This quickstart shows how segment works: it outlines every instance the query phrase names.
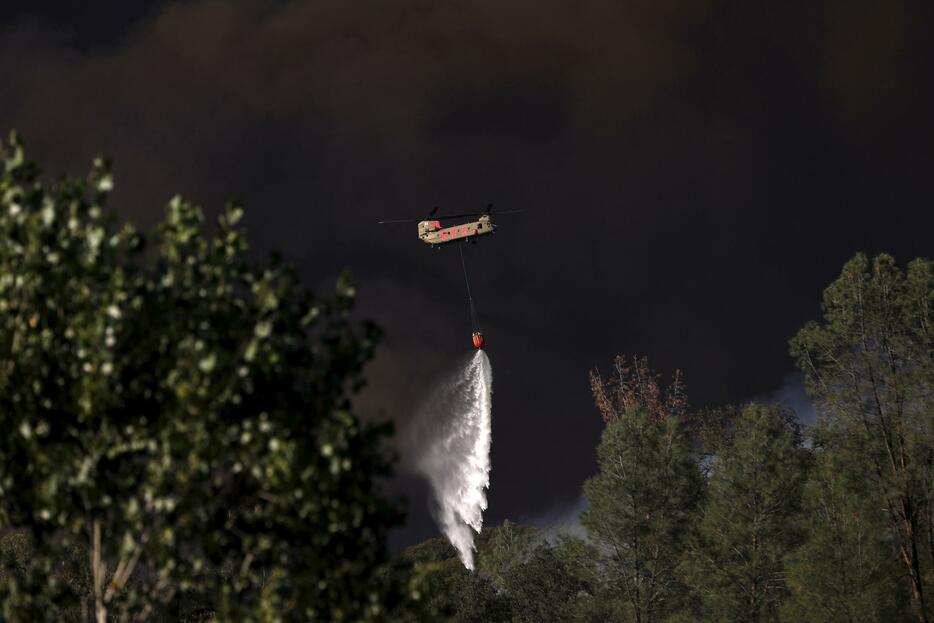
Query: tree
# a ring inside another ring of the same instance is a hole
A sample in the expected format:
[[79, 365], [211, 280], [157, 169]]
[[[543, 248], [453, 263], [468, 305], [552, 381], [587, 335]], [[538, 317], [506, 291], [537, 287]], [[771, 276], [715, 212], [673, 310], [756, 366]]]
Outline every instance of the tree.
[[490, 575], [496, 583], [502, 586], [508, 576], [512, 574], [516, 563], [524, 559], [535, 546], [543, 538], [539, 529], [512, 522], [507, 519], [497, 527], [484, 527], [478, 539], [478, 569], [483, 573]]
[[509, 598], [498, 589], [490, 577], [469, 571], [460, 566], [455, 572], [444, 576], [435, 576], [432, 581], [430, 602], [434, 607], [434, 615], [452, 623], [507, 623], [512, 621], [513, 612]]
[[614, 359], [612, 374], [605, 379], [597, 369], [590, 372], [590, 384], [596, 405], [605, 423], [618, 419], [634, 408], [641, 409], [653, 422], [672, 418], [686, 422], [688, 416], [688, 403], [682, 374], [680, 370], [676, 370], [668, 387], [663, 391], [659, 383], [660, 375], [650, 368], [646, 357], [633, 357], [630, 364], [625, 356], [619, 355]]
[[407, 622], [421, 620], [472, 623], [558, 621], [580, 623], [603, 623], [614, 620], [614, 598], [603, 579], [599, 556], [595, 548], [584, 540], [566, 535], [547, 536], [539, 529], [506, 521], [498, 527], [483, 529], [478, 539], [476, 572], [469, 572], [464, 568], [452, 546], [445, 539], [431, 539], [402, 551], [400, 560], [414, 565], [424, 598], [419, 602], [421, 619], [412, 614], [400, 620]]
[[821, 623], [883, 623], [907, 620], [909, 598], [899, 578], [900, 571], [887, 525], [886, 511], [866, 491], [871, 488], [871, 470], [867, 470], [862, 455], [833, 437], [840, 433], [819, 425], [811, 434], [816, 455], [815, 466], [802, 494], [807, 535], [805, 543], [788, 558], [788, 580], [791, 596], [785, 608], [783, 620]]
[[678, 597], [681, 591], [675, 571], [681, 559], [692, 525], [690, 518], [703, 492], [703, 481], [697, 465], [693, 460], [680, 420], [674, 417], [654, 418], [637, 406], [632, 405], [607, 424], [597, 450], [599, 473], [585, 483], [584, 492], [587, 508], [581, 518], [592, 542], [603, 552], [606, 579], [627, 606], [632, 620], [642, 623], [660, 620], [678, 608]]
[[806, 388], [814, 399], [823, 425], [842, 432], [834, 438], [841, 444], [848, 445], [872, 468], [867, 494], [887, 511], [889, 530], [909, 586], [918, 621], [928, 621], [929, 578], [934, 569], [934, 434], [934, 309], [934, 273], [930, 260], [918, 259], [909, 264], [906, 272], [900, 269], [891, 256], [881, 254], [872, 261], [860, 253], [844, 265], [841, 276], [823, 292], [823, 321], [806, 323], [791, 342], [791, 351], [806, 376]]
[[509, 573], [504, 576], [503, 584], [512, 605], [514, 623], [538, 623], [542, 621], [565, 622], [588, 622], [607, 621], [611, 612], [612, 599], [607, 599], [597, 567], [599, 557], [594, 548], [582, 540], [562, 535], [553, 543], [545, 541], [540, 543], [509, 567]]
[[692, 549], [690, 563], [684, 567], [686, 579], [700, 603], [705, 621], [777, 621], [780, 604], [787, 593], [783, 560], [800, 541], [800, 500], [809, 461], [794, 414], [784, 408], [751, 404], [737, 410], [732, 420], [736, 429], [731, 442], [712, 459], [710, 480], [699, 526], [697, 542]]
[[[411, 609], [401, 621], [450, 621], [454, 623], [506, 623], [512, 620], [512, 607], [508, 596], [503, 591], [496, 577], [482, 570], [489, 567], [488, 550], [500, 529], [484, 530], [478, 540], [478, 571], [472, 572], [465, 569], [452, 545], [446, 539], [436, 538], [408, 548], [402, 552], [400, 558], [413, 566], [419, 586], [417, 590], [422, 596], [418, 609]], [[507, 541], [528, 541], [522, 534], [530, 532], [529, 528], [510, 524], [507, 528]]]
[[683, 593], [676, 571], [693, 529], [690, 519], [703, 495], [704, 483], [698, 464], [694, 461], [687, 435], [688, 407], [681, 373], [676, 372], [670, 385], [663, 392], [658, 381], [660, 376], [649, 367], [646, 358], [633, 358], [631, 365], [620, 355], [614, 361], [613, 374], [605, 380], [596, 370], [589, 375], [595, 403], [606, 424], [598, 449], [598, 474], [585, 483], [584, 496], [587, 507], [581, 518], [589, 537], [601, 553], [605, 579], [610, 594], [618, 594], [623, 615], [640, 623], [661, 620], [681, 608], [680, 598]]
[[333, 299], [315, 299], [282, 262], [250, 263], [239, 207], [229, 206], [208, 235], [199, 209], [177, 197], [172, 200], [151, 249], [130, 226], [117, 230], [103, 208], [114, 181], [105, 161], [97, 160], [87, 183], [69, 178], [46, 186], [15, 136], [0, 151], [4, 167], [0, 179], [0, 424], [0, 529], [15, 529], [27, 543], [25, 565], [7, 564], [0, 595], [4, 621], [145, 620], [159, 614], [171, 620], [206, 611], [219, 621], [362, 620], [380, 618], [391, 595], [374, 574], [386, 558], [385, 537], [400, 513], [380, 496], [376, 479], [390, 467], [379, 443], [387, 428], [362, 425], [351, 413], [349, 396], [362, 386], [361, 368], [371, 356], [380, 332], [369, 323], [357, 327], [349, 318], [355, 290], [342, 278]]

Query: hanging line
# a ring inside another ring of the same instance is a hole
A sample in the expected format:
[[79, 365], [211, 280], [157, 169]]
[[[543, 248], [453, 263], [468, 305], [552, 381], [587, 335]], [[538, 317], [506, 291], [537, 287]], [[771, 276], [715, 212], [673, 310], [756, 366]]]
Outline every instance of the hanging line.
[[463, 250], [463, 245], [458, 245], [467, 292], [470, 310], [472, 327], [472, 332], [476, 333], [480, 331], [478, 317], [471, 294], [469, 282], [464, 255]]

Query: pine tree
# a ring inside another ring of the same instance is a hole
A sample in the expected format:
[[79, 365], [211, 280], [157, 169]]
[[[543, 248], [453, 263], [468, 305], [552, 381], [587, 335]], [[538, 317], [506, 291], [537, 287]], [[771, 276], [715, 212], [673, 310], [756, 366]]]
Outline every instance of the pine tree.
[[807, 541], [788, 559], [788, 583], [792, 594], [785, 608], [784, 619], [790, 622], [837, 623], [882, 623], [904, 621], [909, 617], [908, 595], [899, 577], [900, 570], [887, 524], [886, 512], [879, 503], [865, 492], [871, 489], [871, 475], [856, 444], [837, 439], [838, 433], [820, 425], [811, 434], [815, 449], [815, 465], [804, 491], [803, 501]]
[[715, 456], [710, 467], [711, 476], [699, 526], [699, 534], [683, 572], [700, 607], [703, 620], [738, 622], [777, 621], [780, 605], [787, 593], [783, 558], [800, 542], [800, 501], [809, 459], [793, 414], [781, 408], [751, 404], [737, 410], [733, 419], [734, 431], [732, 441]]
[[860, 459], [871, 468], [865, 495], [887, 512], [889, 535], [895, 545], [915, 607], [916, 618], [923, 623], [930, 620], [928, 601], [934, 565], [934, 410], [934, 270], [930, 261], [921, 259], [911, 262], [904, 272], [889, 255], [881, 254], [872, 261], [860, 253], [844, 266], [841, 276], [824, 291], [822, 322], [810, 322], [792, 339], [791, 350], [806, 377], [806, 385], [817, 406], [823, 425], [841, 432], [834, 439], [857, 444]]
[[584, 491], [587, 508], [582, 517], [582, 523], [592, 541], [603, 554], [604, 577], [610, 592], [617, 595], [628, 620], [644, 623], [662, 620], [680, 607], [680, 597], [684, 592], [676, 573], [693, 526], [691, 516], [703, 492], [704, 483], [683, 431], [684, 425], [676, 418], [655, 419], [637, 406], [633, 406], [608, 423], [598, 447], [599, 473], [585, 484]]

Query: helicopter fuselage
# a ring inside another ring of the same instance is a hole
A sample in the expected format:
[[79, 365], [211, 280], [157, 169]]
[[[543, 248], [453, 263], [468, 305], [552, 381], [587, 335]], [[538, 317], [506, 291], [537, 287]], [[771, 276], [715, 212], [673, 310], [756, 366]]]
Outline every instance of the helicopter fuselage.
[[426, 220], [418, 223], [419, 238], [428, 245], [435, 246], [460, 241], [466, 242], [483, 235], [494, 233], [495, 227], [488, 215], [481, 215], [478, 220], [448, 227], [442, 227], [440, 220]]

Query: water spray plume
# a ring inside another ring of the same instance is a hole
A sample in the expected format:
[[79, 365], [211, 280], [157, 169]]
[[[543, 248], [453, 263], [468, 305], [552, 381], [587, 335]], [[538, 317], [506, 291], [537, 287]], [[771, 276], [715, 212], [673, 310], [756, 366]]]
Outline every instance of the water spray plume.
[[492, 368], [484, 350], [478, 350], [459, 366], [455, 373], [440, 383], [419, 412], [415, 443], [418, 453], [415, 466], [429, 481], [434, 499], [433, 514], [439, 527], [457, 551], [466, 569], [474, 570], [474, 533], [480, 533], [483, 521], [482, 513], [487, 507], [486, 489], [489, 485], [491, 434]]

